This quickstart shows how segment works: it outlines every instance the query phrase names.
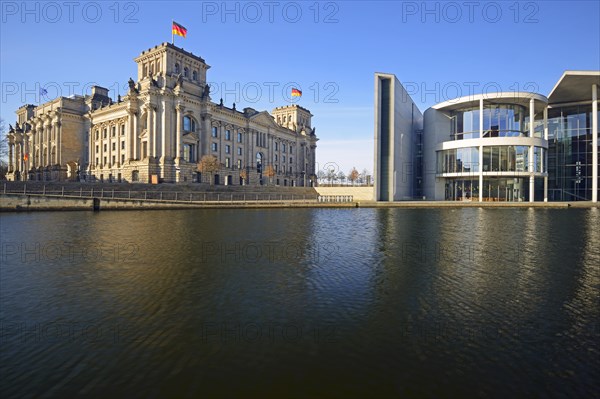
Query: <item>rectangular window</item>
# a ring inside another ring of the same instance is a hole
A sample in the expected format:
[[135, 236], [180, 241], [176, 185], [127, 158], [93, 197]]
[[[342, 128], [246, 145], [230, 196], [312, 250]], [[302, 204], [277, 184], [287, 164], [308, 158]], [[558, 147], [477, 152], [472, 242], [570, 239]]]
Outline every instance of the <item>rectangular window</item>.
[[112, 151], [115, 151], [116, 149], [116, 144], [114, 141], [112, 144]]
[[100, 146], [96, 145], [95, 150], [96, 153], [100, 152], [99, 151], [99, 147]]
[[116, 159], [114, 155], [112, 157], [112, 164], [114, 165], [116, 161]]
[[123, 125], [125, 124], [121, 125], [121, 135], [124, 136], [125, 134], [125, 125]]
[[292, 154], [293, 154], [293, 146], [290, 146], [290, 150], [289, 153]]
[[277, 162], [278, 160], [278, 156], [276, 153], [274, 156], [274, 161]]
[[212, 143], [211, 146], [213, 152], [216, 152], [218, 150], [217, 143]]
[[108, 151], [107, 150], [107, 146], [106, 142], [103, 146], [104, 152]]
[[218, 127], [212, 127], [212, 137], [215, 137], [215, 139], [218, 135]]
[[121, 144], [121, 149], [125, 149], [125, 141], [122, 141]]
[[238, 132], [237, 135], [237, 142], [240, 143], [242, 142], [242, 133]]
[[289, 163], [293, 163], [293, 159], [291, 156], [289, 159]]
[[112, 137], [115, 137], [116, 135], [116, 126], [113, 126], [112, 129]]
[[183, 155], [185, 161], [190, 162], [195, 162], [195, 145], [191, 144], [185, 144], [183, 147], [184, 154]]
[[106, 128], [104, 128], [103, 131], [103, 138], [107, 138], [107, 133], [108, 129]]
[[278, 142], [275, 142], [275, 151], [278, 151]]
[[286, 150], [286, 145], [284, 144], [282, 144], [282, 152], [284, 152], [285, 154]]
[[226, 130], [225, 135], [225, 140], [231, 140], [231, 132], [230, 130]]
[[230, 163], [231, 159], [228, 157], [226, 158], [225, 159], [225, 167], [228, 168], [231, 166]]
[[231, 151], [229, 150], [231, 149], [230, 145], [225, 145], [225, 152], [226, 154], [230, 154]]
[[237, 161], [237, 168], [240, 169], [242, 168], [242, 161], [243, 160], [239, 159]]
[[125, 156], [123, 153], [121, 156], [121, 164], [123, 164], [125, 160]]
[[242, 155], [242, 149], [243, 148], [239, 147], [237, 149], [237, 155]]

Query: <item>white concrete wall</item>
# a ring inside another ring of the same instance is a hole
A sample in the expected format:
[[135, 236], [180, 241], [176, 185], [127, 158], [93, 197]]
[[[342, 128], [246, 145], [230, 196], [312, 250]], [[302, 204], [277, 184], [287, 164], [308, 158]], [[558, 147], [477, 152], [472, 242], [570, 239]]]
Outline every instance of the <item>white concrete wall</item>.
[[350, 186], [338, 187], [326, 187], [318, 186], [320, 187], [315, 187], [315, 189], [319, 195], [349, 195], [353, 196], [354, 201], [372, 201], [374, 194], [374, 187], [354, 187]]
[[436, 179], [436, 147], [441, 143], [450, 140], [451, 126], [449, 117], [443, 113], [432, 108], [428, 108], [424, 114], [424, 195], [427, 200], [444, 200], [444, 178]]
[[375, 162], [374, 169], [376, 177], [375, 181], [374, 200], [378, 196], [381, 172], [380, 159], [381, 149], [379, 140], [381, 125], [380, 109], [381, 105], [381, 96], [379, 78], [391, 78], [390, 141], [390, 176], [389, 180], [390, 190], [390, 200], [396, 201], [412, 199], [413, 191], [414, 171], [413, 158], [416, 130], [422, 128], [423, 117], [420, 111], [395, 75], [391, 74], [375, 73]]

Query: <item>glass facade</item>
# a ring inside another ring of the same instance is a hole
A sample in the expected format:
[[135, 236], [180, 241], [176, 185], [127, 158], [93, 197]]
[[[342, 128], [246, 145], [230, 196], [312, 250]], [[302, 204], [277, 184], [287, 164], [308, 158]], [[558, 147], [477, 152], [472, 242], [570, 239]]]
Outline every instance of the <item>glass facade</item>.
[[[527, 136], [529, 129], [529, 115], [526, 108], [520, 105], [502, 104], [485, 104], [483, 111], [483, 137], [512, 137]], [[471, 107], [451, 112], [451, 140], [458, 140], [476, 138], [480, 137], [480, 107]], [[536, 133], [540, 138], [543, 133], [543, 124], [536, 124]]]
[[592, 200], [592, 104], [550, 108], [548, 116], [549, 139], [548, 160], [549, 183], [548, 196], [550, 201], [565, 201]]
[[462, 173], [479, 172], [479, 147], [466, 147], [468, 148], [463, 148], [438, 151], [437, 156], [437, 173]]
[[[496, 178], [484, 177], [482, 191], [482, 197], [483, 201], [494, 201], [522, 202], [529, 200], [529, 178], [508, 178], [500, 177]], [[447, 179], [445, 185], [445, 200], [458, 201], [478, 201], [480, 188], [479, 181], [477, 177], [466, 179]]]
[[[529, 158], [529, 146], [487, 146], [483, 148], [483, 172], [526, 172], [530, 171]], [[456, 149], [438, 151], [437, 156], [437, 173], [462, 173], [479, 172], [479, 147], [467, 147]], [[539, 147], [534, 147], [533, 172], [542, 173], [546, 170], [544, 149]]]

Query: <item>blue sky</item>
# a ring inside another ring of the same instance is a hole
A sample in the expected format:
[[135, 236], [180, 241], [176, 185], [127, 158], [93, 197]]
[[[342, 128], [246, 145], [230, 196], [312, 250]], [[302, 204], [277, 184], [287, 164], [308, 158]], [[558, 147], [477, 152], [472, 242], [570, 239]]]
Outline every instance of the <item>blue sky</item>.
[[88, 2], [40, 2], [2, 1], [1, 7], [0, 47], [2, 95], [0, 114], [7, 124], [15, 121], [14, 111], [22, 104], [39, 102], [36, 87], [46, 87], [49, 99], [57, 95], [82, 94], [92, 83], [108, 87], [112, 95], [123, 94], [129, 77], [136, 78], [136, 65], [132, 60], [144, 50], [171, 39], [170, 27], [172, 19], [189, 29], [187, 39], [176, 37], [175, 44], [204, 58], [209, 65], [208, 79], [213, 85], [213, 102], [223, 97], [226, 104], [270, 110], [289, 101], [287, 89], [298, 85], [304, 93], [297, 103], [311, 110], [319, 139], [318, 164], [335, 163], [346, 173], [354, 166], [360, 169], [373, 170], [373, 72], [392, 72], [413, 92], [413, 98], [422, 111], [435, 103], [473, 92], [527, 90], [547, 95], [565, 69], [600, 70], [600, 7], [597, 1], [542, 1], [536, 2], [494, 1], [452, 2], [390, 1], [371, 2], [351, 1], [276, 1], [247, 2], [164, 2], [160, 1]]

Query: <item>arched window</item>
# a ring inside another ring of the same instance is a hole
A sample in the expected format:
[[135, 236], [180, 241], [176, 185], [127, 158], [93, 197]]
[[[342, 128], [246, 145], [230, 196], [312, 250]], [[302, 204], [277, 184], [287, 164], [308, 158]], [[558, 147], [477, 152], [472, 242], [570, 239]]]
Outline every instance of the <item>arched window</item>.
[[263, 157], [262, 153], [258, 152], [256, 156], [256, 163], [257, 173], [262, 173], [262, 163]]
[[194, 119], [188, 116], [185, 116], [183, 119], [183, 130], [187, 132], [195, 132], [196, 128], [196, 124]]
[[187, 67], [185, 67], [184, 70], [184, 77], [188, 77], [188, 75], [189, 71]]
[[180, 67], [178, 63], [176, 63], [175, 66], [175, 73], [179, 73], [180, 71]]
[[197, 79], [197, 71], [193, 71], [192, 76], [193, 80], [196, 81]]

